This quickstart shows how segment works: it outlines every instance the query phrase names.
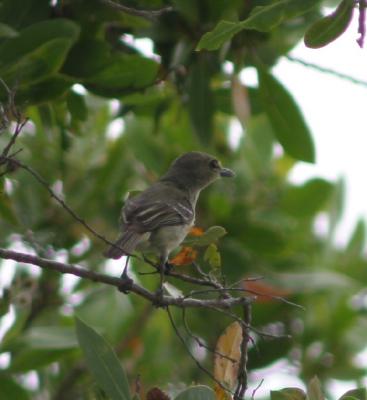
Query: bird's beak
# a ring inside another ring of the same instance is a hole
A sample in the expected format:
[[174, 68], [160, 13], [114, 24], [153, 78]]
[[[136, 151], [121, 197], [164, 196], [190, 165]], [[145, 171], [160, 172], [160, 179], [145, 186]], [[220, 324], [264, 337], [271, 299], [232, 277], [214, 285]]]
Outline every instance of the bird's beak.
[[221, 168], [220, 172], [220, 176], [223, 177], [234, 177], [235, 175], [235, 174], [231, 169], [225, 168]]

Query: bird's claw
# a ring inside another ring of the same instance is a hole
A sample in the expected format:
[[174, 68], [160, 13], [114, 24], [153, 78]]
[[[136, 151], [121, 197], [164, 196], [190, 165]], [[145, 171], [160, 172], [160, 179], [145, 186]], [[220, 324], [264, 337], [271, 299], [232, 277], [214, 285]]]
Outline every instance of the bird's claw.
[[158, 307], [156, 308], [163, 307], [164, 307], [164, 296], [163, 287], [161, 286], [156, 290], [155, 294], [155, 298], [153, 302], [154, 306]]
[[133, 280], [126, 274], [122, 274], [120, 280], [121, 278], [121, 283], [119, 284], [118, 289], [119, 291], [125, 294], [128, 294], [131, 289], [133, 284]]
[[165, 275], [169, 275], [173, 268], [174, 268], [174, 264], [172, 264], [167, 261], [167, 263], [166, 261], [163, 268], [164, 272]]

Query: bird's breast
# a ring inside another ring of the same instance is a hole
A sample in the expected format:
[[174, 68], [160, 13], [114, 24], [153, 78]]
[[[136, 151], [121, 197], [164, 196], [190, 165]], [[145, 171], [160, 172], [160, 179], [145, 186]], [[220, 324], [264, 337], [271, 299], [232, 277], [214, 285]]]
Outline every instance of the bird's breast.
[[168, 254], [173, 250], [178, 247], [185, 238], [192, 226], [192, 224], [186, 224], [188, 225], [166, 226], [161, 228], [153, 232], [152, 233], [149, 239], [151, 245], [157, 249], [160, 253], [165, 252]]

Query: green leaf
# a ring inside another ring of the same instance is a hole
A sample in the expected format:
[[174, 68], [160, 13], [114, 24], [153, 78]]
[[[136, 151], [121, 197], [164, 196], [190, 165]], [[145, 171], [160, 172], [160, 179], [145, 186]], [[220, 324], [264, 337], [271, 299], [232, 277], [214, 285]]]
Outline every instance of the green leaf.
[[347, 246], [346, 251], [348, 254], [352, 253], [357, 255], [361, 254], [364, 248], [366, 241], [366, 224], [364, 220], [360, 219], [357, 223], [351, 238]]
[[1, 398], [6, 399], [27, 400], [30, 398], [25, 389], [23, 388], [15, 381], [9, 376], [5, 375], [7, 374], [0, 373], [0, 382], [1, 394]]
[[147, 87], [153, 84], [156, 78], [158, 72], [159, 64], [153, 60], [140, 55], [132, 54], [130, 55], [113, 52], [111, 47], [106, 43], [99, 40], [83, 39], [73, 47], [63, 68], [63, 73], [77, 79], [84, 84], [87, 89], [96, 94], [107, 97], [119, 97], [125, 95], [131, 91]]
[[27, 348], [17, 353], [12, 359], [9, 368], [8, 367], [9, 372], [16, 373], [25, 372], [43, 367], [61, 359], [69, 357], [73, 350], [68, 350], [64, 349], [60, 350], [51, 350], [29, 349]]
[[[356, 282], [348, 276], [340, 273], [329, 271], [321, 271], [298, 273], [292, 273], [294, 272], [277, 274], [277, 278], [282, 286], [288, 288], [294, 292], [301, 293], [314, 293], [318, 291], [337, 290], [344, 291], [356, 286]], [[304, 285], [306, 281], [308, 285]]]
[[64, 39], [54, 39], [40, 46], [32, 52], [32, 54], [21, 55], [18, 61], [12, 64], [9, 64], [0, 69], [0, 73], [6, 83], [7, 82], [12, 86], [18, 79], [23, 84], [36, 83], [44, 79], [50, 75], [58, 71], [64, 61], [67, 52], [71, 46], [70, 40]]
[[352, 399], [361, 400], [366, 400], [367, 398], [367, 393], [366, 388], [357, 388], [359, 389], [355, 389], [347, 391], [339, 400], [348, 400]]
[[221, 20], [216, 26], [213, 31], [208, 32], [204, 34], [197, 45], [196, 50], [200, 50], [204, 49], [209, 50], [215, 50], [222, 46], [225, 42], [229, 40], [237, 33], [246, 28], [244, 28], [241, 22], [233, 22]]
[[4, 219], [5, 220], [9, 223], [13, 225], [18, 225], [18, 219], [13, 207], [14, 205], [9, 196], [5, 195], [2, 191], [3, 191], [2, 184], [0, 187], [0, 218]]
[[310, 131], [298, 106], [290, 94], [281, 84], [277, 79], [261, 67], [258, 68], [259, 80], [259, 91], [263, 104], [265, 110], [273, 127], [274, 133], [286, 152], [296, 159], [313, 163], [315, 160], [315, 153], [314, 146]]
[[202, 385], [198, 385], [198, 386], [189, 387], [181, 392], [176, 396], [175, 400], [215, 400], [215, 395], [214, 391], [210, 388], [206, 386]]
[[3, 23], [0, 23], [0, 38], [10, 38], [18, 36], [18, 32], [10, 26]]
[[77, 38], [79, 33], [79, 27], [74, 23], [65, 19], [55, 19], [57, 20], [44, 21], [23, 29], [17, 37], [5, 41], [0, 47], [0, 75], [10, 86], [17, 82], [21, 84], [40, 81], [58, 70], [63, 63], [70, 48]]
[[205, 59], [199, 58], [195, 64], [191, 67], [189, 80], [188, 91], [189, 98], [188, 101], [188, 108], [191, 121], [195, 132], [203, 145], [207, 145], [211, 142], [213, 133], [214, 100], [213, 94], [210, 87], [210, 79], [211, 75], [209, 66]]
[[284, 196], [281, 202], [281, 207], [288, 213], [293, 216], [300, 218], [305, 218], [312, 217], [326, 205], [327, 201], [332, 197], [334, 186], [326, 180], [319, 178], [308, 180], [303, 186], [294, 186], [290, 187], [285, 191]]
[[212, 269], [220, 268], [221, 264], [221, 256], [216, 245], [212, 242], [207, 248], [204, 254], [204, 261], [210, 262], [209, 263]]
[[285, 20], [296, 17], [305, 13], [317, 5], [318, 1], [312, 0], [282, 0], [273, 4], [255, 7], [247, 19], [239, 22], [223, 21], [225, 20], [220, 21], [213, 30], [203, 35], [197, 46], [197, 50], [205, 49], [210, 50], [215, 50], [222, 46], [225, 42], [229, 40], [237, 33], [244, 29], [250, 29], [265, 32], [271, 31]]
[[284, 388], [284, 389], [277, 391], [272, 391], [270, 392], [271, 398], [271, 400], [306, 400], [306, 395], [301, 389], [295, 388]]
[[79, 94], [71, 90], [68, 94], [67, 97], [67, 105], [71, 115], [73, 119], [79, 120], [80, 121], [84, 121], [87, 119], [88, 113], [87, 107], [85, 101], [85, 96]]
[[77, 336], [88, 366], [94, 377], [100, 386], [112, 400], [130, 400], [131, 398], [127, 378], [118, 358], [110, 345], [93, 329], [87, 325], [78, 318], [76, 318], [76, 326]]
[[189, 236], [185, 239], [184, 244], [184, 245], [189, 246], [194, 246], [203, 247], [207, 246], [216, 241], [227, 233], [225, 229], [223, 227], [219, 226], [211, 226], [203, 235], [199, 236]]
[[325, 46], [336, 39], [346, 31], [353, 17], [353, 13], [355, 5], [355, 0], [342, 0], [339, 5], [333, 13], [319, 20], [310, 27], [306, 32], [304, 37], [304, 41], [307, 47], [316, 49]]
[[21, 339], [29, 348], [40, 349], [47, 349], [52, 350], [74, 348], [78, 346], [74, 330], [68, 327], [50, 326], [38, 326], [29, 329], [26, 333]]
[[64, 95], [66, 92], [74, 82], [70, 79], [63, 76], [57, 74], [53, 74], [53, 75], [37, 83], [29, 85], [21, 85], [17, 91], [17, 100], [18, 104], [24, 104], [24, 103], [36, 105], [44, 103], [49, 101], [54, 100]]
[[325, 400], [325, 398], [322, 392], [321, 384], [318, 378], [315, 375], [310, 381], [308, 385], [307, 390], [308, 400]]

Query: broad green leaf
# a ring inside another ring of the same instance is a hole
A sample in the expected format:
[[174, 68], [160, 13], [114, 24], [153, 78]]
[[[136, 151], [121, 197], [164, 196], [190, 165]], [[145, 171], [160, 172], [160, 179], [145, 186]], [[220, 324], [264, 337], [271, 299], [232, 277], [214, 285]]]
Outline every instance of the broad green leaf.
[[281, 273], [276, 276], [280, 284], [286, 288], [288, 288], [297, 293], [309, 293], [326, 290], [346, 290], [353, 287], [357, 284], [349, 277], [340, 273], [329, 271], [325, 271], [319, 270], [321, 271], [293, 273], [294, 272], [286, 273]]
[[295, 388], [285, 388], [278, 391], [272, 391], [270, 392], [271, 396], [271, 400], [306, 400], [306, 395], [301, 389]]
[[215, 396], [214, 391], [210, 388], [206, 386], [202, 385], [198, 385], [198, 386], [189, 387], [178, 394], [175, 398], [175, 400], [215, 400]]
[[243, 145], [245, 152], [246, 159], [250, 161], [256, 170], [257, 172], [267, 168], [272, 159], [273, 155], [274, 135], [270, 122], [265, 113], [263, 113], [251, 117], [248, 122], [246, 132], [248, 136], [243, 142]]
[[[118, 291], [106, 287], [104, 288], [100, 288], [90, 291], [84, 300], [83, 303], [76, 307], [77, 315], [87, 324], [94, 327], [108, 339], [113, 342], [119, 337], [124, 319], [130, 317], [132, 310], [128, 296], [121, 296]], [[99, 315], [102, 315], [106, 309], [110, 310], [109, 314], [104, 316], [102, 323]], [[117, 319], [114, 316], [118, 312], [121, 318]]]
[[9, 376], [3, 373], [0, 373], [0, 387], [1, 392], [0, 397], [5, 400], [6, 399], [22, 400], [26, 400], [30, 399], [29, 395], [28, 395], [26, 390], [22, 387], [14, 380]]
[[351, 238], [350, 239], [346, 249], [346, 252], [350, 254], [351, 253], [357, 255], [361, 254], [365, 246], [366, 242], [366, 224], [364, 220], [360, 219], [357, 223], [354, 230]]
[[205, 49], [210, 50], [215, 50], [222, 46], [225, 42], [229, 40], [237, 33], [244, 29], [250, 29], [265, 32], [270, 31], [286, 20], [303, 14], [317, 5], [318, 0], [282, 0], [269, 5], [255, 7], [247, 19], [239, 22], [221, 21], [217, 24], [213, 31], [208, 32], [202, 37], [197, 46], [197, 50]]
[[205, 58], [200, 58], [191, 66], [188, 88], [188, 108], [190, 117], [194, 130], [200, 141], [203, 145], [207, 145], [211, 143], [213, 132], [214, 100], [213, 94], [210, 87], [210, 79], [211, 75], [210, 71], [210, 67]]
[[87, 325], [78, 318], [76, 318], [76, 329], [78, 340], [85, 357], [87, 365], [96, 380], [100, 386], [112, 400], [130, 400], [131, 398], [127, 378], [118, 358], [109, 343], [93, 329]]
[[121, 55], [111, 58], [107, 65], [101, 70], [90, 78], [90, 83], [113, 89], [114, 86], [124, 88], [142, 88], [154, 82], [158, 71], [158, 64], [153, 60], [136, 55], [130, 55], [126, 56]]
[[18, 225], [18, 219], [16, 214], [14, 210], [14, 205], [11, 200], [8, 196], [1, 192], [3, 190], [1, 186], [0, 187], [0, 218], [6, 221], [10, 224], [14, 225]]
[[231, 39], [235, 34], [239, 32], [245, 28], [241, 22], [234, 22], [221, 20], [216, 26], [213, 31], [208, 32], [202, 36], [197, 46], [196, 50], [200, 50], [204, 49], [209, 50], [215, 50], [222, 46], [225, 42]]
[[0, 10], [0, 20], [13, 27], [17, 29], [21, 29], [21, 28], [46, 19], [50, 17], [50, 4], [49, 0], [2, 0]]
[[51, 40], [39, 46], [29, 54], [20, 55], [18, 60], [16, 62], [0, 67], [0, 74], [7, 83], [11, 86], [15, 84], [18, 80], [22, 84], [36, 83], [43, 80], [58, 70], [62, 65], [66, 55], [71, 46], [70, 40], [61, 38]]
[[69, 50], [79, 35], [79, 27], [74, 23], [65, 19], [56, 19], [38, 23], [23, 29], [17, 37], [6, 40], [0, 47], [0, 75], [10, 86], [17, 82], [21, 84], [39, 81], [45, 78], [59, 69], [63, 63]]
[[242, 228], [242, 237], [243, 243], [245, 243], [247, 247], [256, 252], [263, 254], [273, 254], [278, 252], [282, 250], [285, 246], [284, 237], [280, 229], [272, 225], [265, 223], [253, 223], [252, 225], [248, 224]]
[[4, 289], [2, 294], [0, 297], [0, 318], [2, 317], [9, 312], [10, 304], [10, 293], [9, 289]]
[[357, 388], [359, 389], [355, 389], [347, 391], [339, 400], [353, 400], [351, 399], [360, 400], [366, 400], [367, 398], [367, 392], [366, 388]]
[[0, 23], [0, 38], [10, 38], [18, 36], [19, 33], [14, 29], [10, 26], [3, 23]]
[[307, 387], [307, 392], [308, 400], [325, 400], [325, 398], [322, 392], [321, 384], [318, 378], [315, 375], [310, 381]]
[[319, 178], [308, 180], [303, 186], [292, 186], [286, 189], [280, 206], [288, 213], [295, 217], [302, 218], [312, 217], [325, 206], [328, 200], [330, 199], [333, 192], [334, 186], [326, 180]]
[[15, 373], [26, 372], [31, 370], [35, 370], [50, 364], [56, 361], [69, 357], [75, 350], [68, 350], [64, 349], [60, 350], [48, 350], [32, 349], [26, 348], [18, 352], [12, 357], [11, 363], [8, 369], [10, 372]]
[[261, 67], [258, 68], [259, 80], [259, 91], [263, 104], [265, 110], [273, 127], [274, 133], [286, 152], [296, 159], [313, 163], [315, 160], [315, 155], [314, 144], [308, 127], [298, 106], [295, 102], [291, 95], [281, 84], [277, 79]]
[[192, 246], [205, 247], [216, 241], [227, 233], [226, 231], [223, 227], [219, 226], [211, 226], [203, 235], [199, 236], [188, 236], [185, 240], [183, 245]]
[[129, 93], [134, 90], [144, 88], [153, 84], [157, 76], [159, 64], [153, 60], [140, 55], [132, 54], [130, 55], [113, 52], [110, 46], [105, 42], [98, 40], [83, 39], [73, 47], [63, 68], [63, 73], [79, 80], [87, 89], [96, 94], [107, 97], [120, 97]]
[[52, 350], [74, 348], [78, 346], [74, 330], [68, 327], [50, 326], [38, 326], [29, 329], [20, 340], [30, 348], [37, 349], [47, 349]]
[[204, 261], [207, 261], [213, 270], [214, 269], [219, 268], [221, 265], [221, 256], [216, 245], [212, 242], [207, 248], [204, 254]]
[[29, 85], [21, 85], [17, 91], [17, 100], [19, 104], [31, 104], [36, 105], [40, 104], [57, 99], [64, 95], [70, 87], [74, 83], [71, 79], [58, 74], [53, 74], [53, 75], [37, 83]]
[[[356, 397], [352, 396], [343, 396], [343, 397], [338, 400], [360, 400]], [[365, 397], [362, 398], [365, 399]]]
[[85, 101], [85, 96], [79, 94], [73, 91], [69, 91], [68, 95], [67, 96], [67, 105], [72, 117], [73, 118], [80, 121], [84, 121], [87, 119], [88, 111]]
[[316, 49], [324, 46], [335, 40], [342, 34], [343, 34], [348, 27], [353, 17], [353, 13], [355, 5], [355, 0], [342, 0], [336, 10], [331, 14], [321, 19], [312, 25], [306, 32], [304, 37], [304, 41], [307, 47]]

